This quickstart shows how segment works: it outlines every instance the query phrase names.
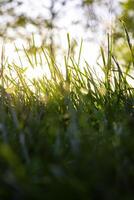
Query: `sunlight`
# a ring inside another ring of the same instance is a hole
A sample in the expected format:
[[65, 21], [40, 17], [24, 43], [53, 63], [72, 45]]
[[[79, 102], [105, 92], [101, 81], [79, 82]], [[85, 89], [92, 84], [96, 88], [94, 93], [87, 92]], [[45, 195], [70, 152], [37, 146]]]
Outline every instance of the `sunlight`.
[[44, 76], [46, 76], [49, 80], [51, 77], [51, 76], [49, 68], [46, 66], [44, 66], [44, 67], [39, 65], [34, 68], [28, 67], [25, 74], [26, 74], [26, 75], [29, 80], [36, 79], [40, 79]]
[[[80, 26], [71, 24], [72, 19], [78, 20], [84, 19], [84, 15], [82, 9], [78, 8], [75, 11], [74, 8], [75, 2], [71, 1], [70, 1], [63, 11], [64, 11], [65, 15], [59, 19], [58, 24], [59, 27], [63, 27], [58, 31], [54, 31], [55, 35], [55, 38], [56, 42], [60, 48], [59, 52], [57, 56], [57, 62], [60, 63], [61, 69], [61, 70], [65, 75], [65, 71], [64, 64], [64, 57], [62, 52], [67, 52], [68, 45], [66, 36], [67, 32], [69, 33], [71, 38], [75, 38], [77, 42], [76, 51], [76, 60], [78, 56], [79, 47], [81, 38], [84, 40], [81, 58], [81, 66], [83, 66], [85, 61], [86, 60], [89, 64], [89, 65], [93, 66], [97, 69], [96, 61], [99, 54], [99, 48], [100, 42], [104, 36], [102, 34], [100, 30], [97, 34], [97, 36], [95, 41], [94, 41], [90, 39], [94, 37], [94, 35], [89, 28], [85, 33], [85, 30]], [[43, 63], [38, 63], [38, 65], [33, 64], [33, 67], [30, 66], [25, 54], [24, 53], [21, 49], [24, 50], [23, 49], [22, 45], [27, 46], [26, 42], [22, 39], [16, 39], [15, 41], [15, 45], [17, 46], [21, 60], [21, 62], [19, 58], [18, 53], [15, 52], [15, 46], [9, 42], [5, 45], [5, 53], [8, 58], [9, 63], [15, 63], [19, 65], [22, 65], [27, 68], [26, 75], [29, 79], [36, 79], [40, 78], [44, 74], [48, 77], [50, 77], [50, 73], [47, 67], [46, 66], [46, 62], [42, 56]], [[41, 6], [42, 4], [46, 6], [50, 5], [49, 4], [49, 0], [44, 2], [43, 0], [41, 4], [39, 4], [34, 0], [32, 1], [32, 5], [30, 0], [28, 1], [25, 0], [23, 6], [21, 7], [21, 12], [25, 14], [26, 13], [36, 19], [36, 17], [40, 14], [44, 13], [43, 7]], [[40, 46], [40, 40], [41, 40], [40, 36], [35, 34], [35, 42], [37, 46]], [[35, 31], [32, 26], [28, 25], [26, 26], [27, 32], [29, 29], [30, 33], [33, 29], [34, 33]], [[16, 8], [16, 13], [19, 14], [20, 10]], [[45, 12], [46, 16], [44, 17], [47, 19], [49, 14]], [[98, 71], [98, 75], [102, 72]], [[57, 3], [57, 9], [60, 9], [58, 8], [58, 4]], [[69, 13], [66, 11], [70, 11]], [[31, 37], [32, 39], [32, 34]]]
[[[64, 9], [65, 16], [59, 19], [58, 23], [59, 27], [63, 27], [58, 31], [54, 30], [56, 43], [60, 47], [57, 52], [57, 63], [60, 63], [62, 73], [65, 74], [64, 59], [63, 52], [67, 52], [68, 45], [66, 36], [67, 32], [69, 33], [71, 38], [77, 40], [77, 45], [75, 51], [75, 56], [77, 60], [81, 38], [84, 40], [83, 45], [81, 57], [81, 68], [85, 65], [85, 61], [89, 62], [90, 67], [95, 69], [99, 77], [102, 77], [102, 72], [96, 63], [99, 55], [99, 47], [105, 36], [100, 29], [96, 34], [91, 32], [90, 28], [85, 32], [84, 28], [81, 26], [71, 24], [72, 19], [78, 20], [84, 19], [84, 15], [82, 9], [78, 8], [74, 11], [74, 6], [75, 2], [71, 1]], [[28, 79], [32, 80], [33, 79], [39, 79], [44, 75], [50, 78], [50, 72], [46, 63], [45, 59], [42, 54], [42, 63], [37, 59], [38, 64], [33, 63], [33, 66], [31, 66], [23, 50], [23, 46], [27, 47], [27, 42], [22, 39], [16, 39], [15, 42], [15, 45], [13, 44], [11, 42], [7, 42], [5, 46], [5, 53], [10, 63], [15, 63], [27, 69], [25, 73]], [[24, 0], [24, 4], [21, 8], [21, 12], [25, 14], [26, 13], [36, 19], [37, 15], [44, 13], [43, 7], [41, 5], [49, 6], [49, 1], [43, 1], [40, 5], [34, 0], [32, 2], [32, 5], [30, 0], [28, 1]], [[104, 14], [102, 9], [101, 12], [99, 7], [96, 8], [98, 15], [101, 15], [101, 21], [103, 21], [102, 26], [107, 26], [107, 23], [112, 23], [113, 15], [111, 17], [107, 10]], [[34, 34], [35, 44], [40, 47], [41, 41], [41, 36]], [[28, 24], [26, 27], [27, 31], [34, 32], [33, 27]], [[15, 50], [15, 46], [16, 45], [18, 49], [18, 54]], [[20, 9], [16, 9], [16, 13], [20, 13]], [[45, 17], [47, 19], [48, 12]], [[95, 41], [90, 38], [95, 38]], [[71, 12], [66, 12], [69, 10]], [[32, 39], [32, 33], [31, 36]], [[20, 58], [18, 58], [21, 57], [21, 61]]]
[[[17, 40], [16, 39], [15, 44], [11, 43], [6, 43], [5, 46], [5, 59], [6, 57], [8, 58], [8, 62], [12, 65], [12, 63], [22, 67], [22, 68], [26, 68], [25, 75], [26, 76], [28, 80], [37, 79], [38, 79], [44, 76], [44, 75], [48, 77], [46, 78], [50, 78], [50, 72], [45, 60], [45, 59], [42, 58], [42, 66], [41, 63], [40, 65], [38, 59], [37, 62], [38, 64], [33, 63], [33, 66], [31, 66], [27, 58], [25, 52], [24, 54], [24, 50], [22, 50], [25, 43], [23, 40]], [[19, 52], [16, 52], [15, 47], [16, 45], [17, 49], [19, 47], [21, 48], [17, 50]], [[43, 58], [43, 55], [42, 56]]]
[[[19, 66], [21, 66], [24, 68], [26, 68], [25, 75], [29, 80], [36, 79], [38, 79], [44, 76], [44, 75], [49, 79], [51, 76], [49, 68], [46, 62], [46, 60], [43, 54], [41, 52], [40, 54], [42, 63], [40, 63], [40, 60], [38, 56], [37, 63], [39, 64], [37, 64], [33, 62], [33, 66], [31, 66], [24, 52], [23, 48], [26, 44], [23, 40], [17, 39], [14, 44], [9, 42], [5, 44], [5, 57], [7, 57], [9, 63], [14, 63]], [[85, 65], [85, 61], [86, 61], [92, 66], [96, 66], [96, 69], [97, 71], [96, 60], [99, 53], [97, 44], [91, 43], [86, 43], [84, 42], [82, 50], [81, 61], [81, 67]], [[59, 67], [63, 74], [65, 75], [65, 69], [64, 65], [65, 65], [64, 61], [64, 57], [60, 51], [57, 55], [57, 63], [59, 63], [58, 67]], [[65, 45], [63, 46], [63, 51], [67, 52], [67, 40], [65, 36], [61, 36], [62, 42], [65, 44], [66, 42], [66, 48]], [[76, 61], [77, 60], [79, 52], [79, 43], [75, 50], [76, 54], [75, 52]], [[35, 41], [37, 41], [37, 47], [39, 43], [40, 42], [38, 37], [35, 36]], [[15, 46], [17, 47], [17, 51], [16, 52]], [[77, 42], [80, 43], [80, 40]], [[98, 71], [99, 73], [100, 75], [100, 71]]]

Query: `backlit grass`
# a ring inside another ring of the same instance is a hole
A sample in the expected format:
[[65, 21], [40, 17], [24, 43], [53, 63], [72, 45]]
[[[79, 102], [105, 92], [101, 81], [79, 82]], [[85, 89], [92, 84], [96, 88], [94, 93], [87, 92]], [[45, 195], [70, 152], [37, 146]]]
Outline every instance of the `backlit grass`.
[[[82, 70], [80, 67], [81, 51], [81, 46], [78, 61], [71, 57], [69, 50], [65, 60], [66, 77], [63, 75], [52, 57], [45, 49], [40, 49], [44, 56], [43, 58], [50, 70], [51, 78], [44, 76], [37, 80], [28, 81], [25, 75], [25, 68], [14, 63], [10, 64], [4, 58], [2, 64], [1, 75], [0, 98], [0, 199], [4, 200], [8, 199], [12, 200], [29, 199], [77, 199], [91, 200], [102, 199], [119, 199], [126, 200], [134, 198], [133, 190], [134, 184], [134, 89], [128, 82], [128, 78], [133, 79], [131, 67], [122, 68], [117, 59], [113, 50], [111, 39], [108, 36], [108, 50], [100, 49], [102, 63], [100, 67], [105, 78], [100, 80], [98, 75], [93, 73], [89, 65], [86, 60]], [[128, 48], [130, 48], [130, 54], [133, 63], [134, 59], [128, 34], [127, 36]], [[33, 68], [33, 61], [30, 54], [24, 49], [28, 60]], [[36, 63], [36, 50], [33, 55]], [[68, 43], [70, 41], [68, 35]]]

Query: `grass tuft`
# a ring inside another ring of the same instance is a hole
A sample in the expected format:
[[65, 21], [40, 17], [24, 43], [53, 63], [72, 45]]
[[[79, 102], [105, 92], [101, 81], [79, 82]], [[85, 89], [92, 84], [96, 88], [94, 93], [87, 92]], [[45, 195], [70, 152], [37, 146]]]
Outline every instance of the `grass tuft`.
[[[100, 51], [102, 62], [101, 68], [104, 75], [104, 79], [99, 79], [97, 73], [94, 74], [87, 61], [81, 70], [80, 63], [82, 48], [82, 40], [80, 46], [78, 60], [76, 61], [70, 52], [70, 38], [67, 34], [69, 50], [65, 60], [66, 77], [62, 74], [60, 68], [51, 54], [45, 49], [41, 48], [39, 57], [41, 62], [45, 61], [45, 67], [47, 66], [51, 75], [50, 79], [44, 75], [39, 80], [34, 79], [29, 81], [25, 74], [26, 67], [23, 67], [23, 63], [20, 56], [21, 67], [14, 63], [10, 64], [2, 57], [2, 68], [0, 80], [0, 183], [0, 199], [6, 200], [10, 199], [36, 199], [40, 200], [47, 199], [81, 199], [87, 200], [104, 199], [120, 199], [125, 200], [134, 198], [133, 190], [134, 184], [134, 136], [133, 132], [134, 126], [134, 89], [128, 81], [128, 77], [133, 80], [132, 72], [127, 68], [124, 70], [114, 54], [112, 47], [112, 41], [108, 34], [108, 50], [106, 51], [101, 47]], [[24, 52], [30, 65], [34, 68], [38, 63], [38, 53], [34, 47], [33, 59], [28, 51], [24, 48]], [[134, 59], [128, 33], [125, 29], [130, 50], [131, 55]], [[33, 45], [35, 45], [33, 36]]]

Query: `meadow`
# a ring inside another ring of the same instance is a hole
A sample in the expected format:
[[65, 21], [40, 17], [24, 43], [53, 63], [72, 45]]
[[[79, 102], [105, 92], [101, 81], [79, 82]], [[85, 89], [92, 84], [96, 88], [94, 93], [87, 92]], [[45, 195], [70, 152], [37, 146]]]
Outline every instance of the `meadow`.
[[[98, 75], [92, 70], [86, 60], [83, 69], [80, 68], [80, 60], [82, 56], [82, 45], [80, 45], [78, 60], [70, 56], [70, 44], [69, 45], [68, 52], [64, 59], [65, 60], [66, 76], [62, 74], [58, 65], [46, 49], [41, 49], [50, 71], [51, 79], [45, 76], [37, 80], [33, 80], [29, 83], [23, 69], [13, 63], [9, 64], [7, 60], [1, 58], [3, 62], [1, 66], [0, 105], [0, 199], [4, 200], [39, 199], [37, 200], [52, 199], [95, 200], [102, 199], [111, 200], [115, 199], [130, 200], [134, 198], [134, 194], [133, 190], [134, 186], [134, 89], [131, 83], [133, 81], [132, 70], [129, 65], [123, 68], [115, 55], [115, 51], [110, 37], [108, 35], [107, 49], [100, 48], [101, 62], [100, 68], [105, 78], [101, 80]], [[134, 67], [134, 56], [131, 42], [126, 30], [126, 45], [129, 50], [131, 59], [131, 66]], [[30, 54], [24, 49], [27, 57], [32, 66]], [[34, 59], [36, 62], [36, 51], [34, 51]], [[68, 44], [70, 42], [68, 35]]]

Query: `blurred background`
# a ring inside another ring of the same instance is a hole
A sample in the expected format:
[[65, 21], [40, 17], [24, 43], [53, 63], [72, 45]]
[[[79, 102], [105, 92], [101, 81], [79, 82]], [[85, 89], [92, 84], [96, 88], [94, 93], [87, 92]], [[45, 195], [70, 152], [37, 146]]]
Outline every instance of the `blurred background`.
[[[134, 0], [63, 0], [0, 0], [0, 36], [1, 52], [4, 47], [5, 49], [5, 53], [10, 61], [16, 59], [15, 48], [19, 51], [23, 50], [23, 44], [30, 54], [34, 53], [35, 49], [40, 51], [41, 46], [47, 48], [55, 58], [55, 59], [60, 60], [64, 53], [66, 53], [68, 47], [67, 40], [67, 33], [70, 33], [71, 43], [71, 51], [72, 55], [77, 54], [77, 50], [82, 37], [84, 44], [82, 56], [93, 66], [99, 56], [99, 48], [101, 44], [104, 48], [105, 46], [106, 38], [108, 33], [113, 35], [114, 46], [119, 58], [123, 63], [124, 67], [126, 64], [131, 66], [131, 59], [128, 55], [128, 51], [124, 42], [124, 31], [120, 20], [125, 22], [132, 41], [133, 43], [134, 35]], [[34, 41], [31, 45], [31, 37]]]

